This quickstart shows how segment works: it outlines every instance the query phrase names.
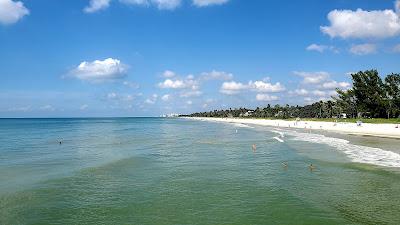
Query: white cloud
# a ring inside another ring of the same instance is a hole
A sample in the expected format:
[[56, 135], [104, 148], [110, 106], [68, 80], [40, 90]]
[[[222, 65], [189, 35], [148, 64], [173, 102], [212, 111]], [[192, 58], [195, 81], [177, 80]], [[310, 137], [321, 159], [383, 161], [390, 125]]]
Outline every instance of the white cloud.
[[24, 5], [21, 1], [5, 0], [0, 0], [0, 23], [5, 25], [10, 24], [16, 23], [18, 21], [26, 15], [29, 15], [29, 11]]
[[172, 97], [168, 94], [163, 95], [161, 98], [163, 101], [169, 101], [171, 98]]
[[186, 97], [184, 98], [191, 97], [195, 97], [199, 96], [203, 94], [201, 91], [197, 90], [188, 90], [190, 91], [185, 91], [180, 94], [180, 97]]
[[334, 96], [338, 93], [336, 91], [332, 90], [326, 91], [318, 90], [314, 90], [313, 92], [312, 90], [312, 95], [320, 97]]
[[329, 76], [329, 73], [321, 71], [319, 72], [304, 72], [294, 71], [293, 73], [298, 76], [303, 77], [303, 83], [306, 84], [319, 84], [326, 80]]
[[45, 105], [38, 108], [41, 110], [44, 111], [55, 111], [55, 108], [51, 105]]
[[228, 2], [230, 0], [193, 0], [193, 5], [200, 7], [203, 7], [213, 5], [220, 5]]
[[138, 5], [147, 6], [151, 3], [150, 2], [149, 0], [120, 0], [120, 2], [127, 4]]
[[185, 104], [191, 105], [194, 103], [190, 100], [189, 100], [185, 102], [187, 103]]
[[107, 99], [116, 99], [117, 98], [117, 94], [113, 92], [112, 93], [108, 93], [107, 95]]
[[350, 50], [350, 53], [357, 55], [365, 55], [372, 54], [377, 52], [377, 48], [375, 44], [358, 44], [360, 45], [355, 45], [351, 46]]
[[214, 70], [210, 72], [203, 72], [201, 75], [203, 79], [208, 80], [231, 80], [233, 78], [233, 74], [221, 71], [218, 71]]
[[[330, 22], [330, 26], [321, 26], [320, 28], [322, 32], [332, 37], [340, 37], [344, 39], [351, 38], [387, 38], [396, 36], [400, 34], [400, 20], [399, 15], [392, 10], [383, 10], [365, 11], [361, 9], [357, 9], [356, 11], [348, 10], [333, 10], [328, 15], [328, 19]], [[398, 1], [396, 5], [399, 5]]]
[[159, 87], [161, 88], [165, 88], [165, 89], [169, 88], [174, 89], [180, 89], [187, 88], [188, 86], [188, 84], [183, 80], [175, 80], [167, 79], [163, 82], [158, 84]]
[[223, 83], [220, 89], [220, 92], [224, 94], [231, 95], [237, 94], [241, 91], [246, 90], [250, 90], [258, 92], [274, 93], [279, 92], [285, 91], [286, 89], [280, 82], [274, 83], [276, 84], [269, 83], [267, 78], [265, 81], [249, 81], [248, 84], [244, 84], [239, 82], [232, 81]]
[[314, 44], [310, 44], [312, 45], [307, 46], [306, 50], [311, 51], [316, 51], [322, 53], [328, 50], [336, 53], [340, 52], [333, 46], [323, 45]]
[[397, 0], [395, 3], [395, 9], [397, 14], [400, 14], [400, 0]]
[[158, 96], [157, 94], [153, 94], [153, 95], [145, 100], [145, 103], [150, 104], [155, 104], [156, 100], [157, 102]]
[[85, 104], [81, 106], [80, 109], [80, 110], [84, 111], [85, 110], [89, 107], [87, 104]]
[[124, 80], [123, 85], [124, 85], [129, 87], [135, 89], [139, 88], [139, 85], [133, 82], [125, 81]]
[[297, 89], [295, 90], [290, 92], [291, 95], [294, 95], [305, 96], [309, 94], [309, 93], [310, 92], [305, 89]]
[[146, 6], [154, 5], [155, 6], [159, 9], [162, 10], [172, 10], [180, 6], [181, 4], [181, 0], [120, 0], [120, 2], [127, 4], [137, 5]]
[[278, 82], [274, 84], [262, 81], [256, 81], [254, 82], [249, 82], [249, 87], [255, 90], [255, 91], [262, 92], [281, 92], [286, 90], [286, 89], [283, 85]]
[[156, 5], [158, 9], [165, 10], [172, 10], [176, 8], [181, 5], [181, 0], [152, 0], [152, 3]]
[[315, 102], [315, 100], [314, 100], [310, 97], [305, 97], [304, 100], [306, 104], [311, 104]]
[[7, 111], [14, 112], [26, 112], [31, 111], [32, 107], [30, 106], [22, 106], [20, 107], [13, 107], [8, 109]]
[[130, 94], [118, 94], [114, 92], [113, 92], [106, 94], [106, 99], [112, 101], [116, 102], [117, 103], [133, 101], [135, 97], [136, 96], [134, 96]]
[[345, 89], [349, 88], [351, 84], [347, 82], [339, 82], [332, 80], [333, 81], [328, 81], [322, 84], [322, 87], [325, 89], [337, 89], [335, 88]]
[[274, 101], [279, 100], [279, 97], [278, 96], [274, 96], [266, 94], [257, 94], [256, 96], [256, 100], [261, 101]]
[[326, 92], [319, 90], [315, 90], [311, 93], [316, 96], [322, 97], [326, 95]]
[[171, 78], [176, 76], [175, 72], [168, 70], [167, 70], [163, 72], [162, 76], [166, 78]]
[[86, 62], [88, 61], [81, 62], [77, 68], [73, 69], [70, 73], [77, 78], [82, 80], [93, 81], [97, 81], [112, 80], [125, 77], [128, 69], [128, 66], [121, 63], [119, 59], [108, 58], [104, 60], [96, 60], [92, 62]]
[[90, 0], [89, 6], [88, 6], [84, 8], [84, 12], [89, 13], [93, 13], [97, 11], [105, 9], [109, 7], [111, 0]]
[[221, 87], [220, 90], [220, 92], [224, 94], [231, 95], [239, 93], [239, 92], [248, 88], [248, 86], [239, 82], [231, 81], [229, 82], [224, 82]]

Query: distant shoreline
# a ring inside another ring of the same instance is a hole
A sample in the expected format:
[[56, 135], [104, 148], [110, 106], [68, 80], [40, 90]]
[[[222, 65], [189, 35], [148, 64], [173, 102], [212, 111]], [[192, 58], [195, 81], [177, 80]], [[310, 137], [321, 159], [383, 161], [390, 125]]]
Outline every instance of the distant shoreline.
[[400, 125], [396, 124], [386, 123], [388, 124], [382, 124], [362, 123], [360, 126], [355, 123], [343, 122], [325, 122], [315, 121], [301, 120], [297, 121], [281, 120], [257, 119], [245, 118], [224, 118], [202, 117], [183, 117], [188, 119], [204, 121], [223, 122], [230, 123], [249, 124], [256, 125], [298, 129], [328, 131], [340, 133], [356, 135], [365, 136], [369, 136], [391, 138], [400, 139]]

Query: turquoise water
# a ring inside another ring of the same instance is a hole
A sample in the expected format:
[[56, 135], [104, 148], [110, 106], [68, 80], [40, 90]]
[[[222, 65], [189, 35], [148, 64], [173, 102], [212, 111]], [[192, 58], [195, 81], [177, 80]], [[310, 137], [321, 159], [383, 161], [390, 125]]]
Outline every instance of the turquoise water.
[[[278, 136], [274, 128], [239, 126], [231, 124], [203, 122], [179, 119], [143, 118], [109, 118], [105, 119], [0, 119], [0, 224], [400, 224], [400, 172], [396, 166], [387, 167], [364, 163], [358, 163], [344, 151], [348, 146], [329, 145], [324, 138], [327, 134], [307, 134], [286, 130], [277, 131], [285, 133], [283, 144], [272, 138]], [[358, 146], [367, 145], [372, 147], [383, 146], [387, 149], [395, 152], [400, 142], [395, 140], [359, 137], [350, 137], [350, 141]], [[311, 162], [317, 167], [312, 173], [307, 167]], [[342, 140], [345, 136], [334, 136], [333, 143]], [[307, 139], [311, 135], [319, 135], [314, 142]], [[251, 148], [252, 143], [258, 145], [255, 153]], [[282, 167], [282, 162], [288, 162], [288, 168]]]

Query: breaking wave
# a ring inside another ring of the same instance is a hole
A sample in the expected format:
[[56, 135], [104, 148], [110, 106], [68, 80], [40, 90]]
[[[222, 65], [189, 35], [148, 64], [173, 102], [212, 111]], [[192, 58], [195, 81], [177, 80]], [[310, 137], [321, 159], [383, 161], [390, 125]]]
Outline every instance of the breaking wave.
[[335, 148], [344, 153], [354, 162], [371, 164], [380, 166], [391, 167], [400, 167], [400, 154], [393, 152], [385, 150], [379, 148], [355, 145], [346, 140], [338, 138], [328, 137], [320, 134], [316, 134], [304, 133], [294, 131], [289, 133], [294, 137], [292, 140], [303, 141], [314, 143], [326, 144]]

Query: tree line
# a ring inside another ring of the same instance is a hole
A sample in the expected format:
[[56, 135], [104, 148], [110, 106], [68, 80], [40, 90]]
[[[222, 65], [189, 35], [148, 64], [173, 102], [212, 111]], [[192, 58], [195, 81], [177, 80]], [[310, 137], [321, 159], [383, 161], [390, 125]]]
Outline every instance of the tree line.
[[278, 118], [282, 119], [293, 118], [337, 118], [345, 116], [348, 118], [398, 118], [400, 115], [400, 74], [389, 74], [383, 80], [379, 75], [377, 70], [367, 70], [352, 74], [352, 88], [346, 90], [336, 89], [338, 96], [333, 96], [329, 101], [320, 101], [304, 106], [294, 106], [286, 105], [282, 106], [278, 104], [273, 106], [269, 104], [264, 107], [258, 107], [254, 109], [241, 108], [209, 111], [205, 112], [194, 113], [186, 116], [197, 117], [245, 117], [268, 118]]

